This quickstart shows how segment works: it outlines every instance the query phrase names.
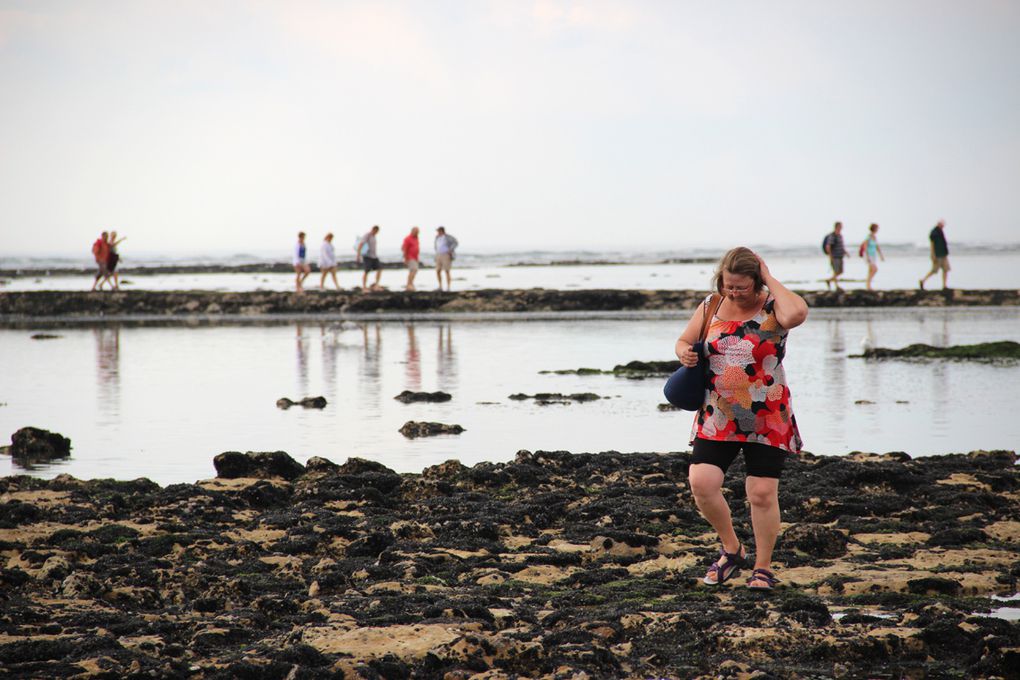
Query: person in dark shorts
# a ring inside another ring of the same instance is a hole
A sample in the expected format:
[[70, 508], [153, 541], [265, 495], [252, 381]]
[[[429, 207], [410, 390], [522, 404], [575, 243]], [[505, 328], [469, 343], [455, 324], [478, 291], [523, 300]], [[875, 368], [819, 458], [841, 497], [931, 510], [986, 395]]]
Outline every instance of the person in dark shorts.
[[[377, 242], [376, 237], [380, 229], [377, 224], [356, 243], [356, 261], [363, 264], [363, 290], [380, 290], [381, 264], [377, 254]], [[375, 280], [370, 289], [368, 285], [368, 276], [371, 271], [376, 271]]]
[[111, 231], [109, 235], [109, 250], [107, 262], [108, 277], [112, 277], [112, 286], [114, 290], [119, 290], [119, 274], [116, 270], [119, 260], [119, 253], [116, 247], [127, 238], [125, 237], [117, 239], [117, 231]]
[[831, 285], [835, 285], [836, 292], [842, 290], [838, 282], [838, 278], [844, 273], [844, 259], [847, 255], [842, 234], [842, 223], [837, 221], [834, 225], [833, 231], [827, 235], [824, 241], [824, 249], [830, 260], [830, 267], [832, 271], [832, 276], [825, 280], [828, 289]]
[[950, 268], [948, 256], [949, 252], [948, 245], [943, 231], [945, 224], [943, 220], [939, 220], [929, 234], [930, 246], [930, 252], [932, 264], [931, 270], [919, 281], [919, 288], [924, 291], [924, 285], [928, 278], [934, 275], [941, 270], [942, 274], [942, 285], [943, 289], [947, 289], [947, 278]]
[[[735, 575], [744, 564], [747, 552], [734, 531], [730, 509], [721, 490], [727, 470], [738, 454], [743, 454], [747, 474], [745, 485], [755, 542], [755, 561], [748, 588], [769, 591], [778, 581], [771, 567], [772, 554], [780, 529], [778, 486], [786, 455], [799, 453], [802, 443], [793, 410], [783, 362], [788, 331], [804, 322], [809, 311], [805, 301], [778, 281], [760, 256], [742, 246], [725, 253], [715, 273], [714, 286], [723, 299], [714, 317], [710, 319], [703, 349], [709, 359], [705, 402], [694, 420], [691, 437], [693, 448], [688, 480], [698, 508], [719, 536], [721, 547], [718, 558], [702, 579], [705, 584], [717, 587]], [[711, 295], [697, 309], [676, 344], [676, 354], [684, 366], [696, 366], [699, 359], [692, 346], [698, 339]]]

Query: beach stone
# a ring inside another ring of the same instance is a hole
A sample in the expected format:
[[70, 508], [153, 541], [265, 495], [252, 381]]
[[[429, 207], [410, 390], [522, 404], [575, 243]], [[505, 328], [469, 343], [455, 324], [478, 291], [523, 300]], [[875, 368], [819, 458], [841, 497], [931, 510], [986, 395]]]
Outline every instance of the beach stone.
[[427, 467], [423, 470], [422, 475], [424, 479], [443, 479], [447, 480], [456, 478], [464, 474], [469, 469], [454, 458], [437, 465]]
[[306, 461], [305, 466], [306, 471], [323, 473], [336, 472], [341, 467], [333, 462], [325, 458], [317, 456], [313, 456]]
[[959, 546], [974, 543], [983, 543], [989, 540], [988, 535], [981, 529], [973, 527], [961, 527], [957, 528], [951, 528], [938, 531], [931, 536], [927, 542], [929, 545], [942, 547]]
[[23, 427], [15, 432], [11, 437], [12, 443], [10, 447], [4, 447], [3, 451], [12, 456], [15, 461], [29, 463], [43, 462], [55, 459], [70, 457], [71, 440], [59, 434], [35, 427]]
[[437, 403], [451, 401], [452, 395], [441, 391], [431, 392], [415, 392], [408, 390], [403, 391], [393, 398], [403, 403], [424, 402]]
[[909, 580], [907, 583], [908, 592], [915, 594], [934, 594], [955, 595], [959, 594], [962, 588], [961, 584], [957, 581], [952, 579], [941, 577], [926, 577], [924, 578]]
[[396, 474], [393, 470], [378, 462], [358, 457], [351, 457], [337, 469], [337, 474], [347, 476], [356, 476], [363, 475], [367, 473], [378, 473], [392, 475]]
[[74, 572], [67, 576], [61, 583], [60, 590], [62, 596], [71, 599], [84, 599], [93, 597], [101, 593], [103, 589], [102, 583], [97, 579], [89, 574], [81, 572]]
[[459, 434], [466, 430], [462, 426], [455, 424], [446, 424], [435, 422], [413, 421], [408, 421], [400, 428], [399, 432], [408, 438], [414, 438], [441, 435], [444, 434]]
[[305, 468], [283, 451], [267, 452], [251, 452], [243, 453], [232, 451], [222, 453], [216, 456], [213, 461], [218, 477], [227, 479], [248, 477], [259, 478], [280, 477], [287, 480], [293, 480], [305, 473]]
[[794, 548], [814, 557], [831, 559], [843, 556], [847, 553], [847, 536], [842, 532], [820, 524], [808, 523], [806, 524], [798, 524], [787, 529], [782, 536], [782, 542], [785, 547]]
[[298, 405], [307, 408], [323, 409], [327, 404], [327, 400], [321, 396], [316, 397], [306, 397], [298, 401], [295, 401], [285, 397], [278, 399], [276, 403], [277, 407], [286, 410], [293, 406]]

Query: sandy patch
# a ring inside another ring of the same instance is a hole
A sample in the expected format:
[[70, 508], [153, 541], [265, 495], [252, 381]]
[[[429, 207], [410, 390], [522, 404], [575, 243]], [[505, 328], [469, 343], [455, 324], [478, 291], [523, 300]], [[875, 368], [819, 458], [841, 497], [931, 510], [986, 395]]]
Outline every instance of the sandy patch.
[[1009, 520], [994, 523], [984, 528], [985, 532], [990, 536], [1001, 541], [1013, 543], [1020, 543], [1020, 522]]
[[527, 568], [513, 575], [514, 580], [543, 585], [547, 585], [552, 584], [567, 578], [581, 569], [574, 567], [558, 567], [551, 565], [536, 565]]
[[673, 558], [660, 555], [654, 559], [644, 560], [628, 566], [627, 569], [629, 573], [636, 576], [640, 576], [659, 571], [680, 572], [690, 567], [699, 562], [699, 558], [692, 554], [687, 554], [678, 558]]
[[356, 658], [382, 657], [390, 653], [402, 659], [421, 659], [432, 649], [438, 646], [451, 643], [466, 633], [473, 632], [475, 627], [464, 627], [433, 624], [429, 625], [398, 625], [386, 627], [372, 627], [349, 630], [326, 626], [311, 627], [302, 632], [302, 641], [323, 653], [332, 654], [349, 654]]
[[972, 475], [957, 472], [944, 479], [937, 480], [935, 483], [945, 485], [959, 485], [968, 486], [987, 491], [992, 491], [990, 486], [978, 480]]
[[924, 543], [930, 538], [930, 534], [922, 532], [903, 532], [901, 533], [871, 533], [853, 534], [852, 538], [862, 543], [870, 545], [875, 544], [888, 544], [907, 545]]

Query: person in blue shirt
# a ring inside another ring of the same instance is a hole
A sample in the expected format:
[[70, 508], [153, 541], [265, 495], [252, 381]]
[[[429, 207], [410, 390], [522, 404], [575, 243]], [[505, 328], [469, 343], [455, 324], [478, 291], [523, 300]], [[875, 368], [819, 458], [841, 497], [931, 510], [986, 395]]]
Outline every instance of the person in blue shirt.
[[297, 293], [303, 293], [303, 282], [309, 275], [311, 270], [310, 266], [307, 262], [307, 250], [305, 242], [305, 232], [302, 231], [298, 233], [298, 240], [295, 246], [293, 260], [293, 264], [296, 275], [295, 283]]

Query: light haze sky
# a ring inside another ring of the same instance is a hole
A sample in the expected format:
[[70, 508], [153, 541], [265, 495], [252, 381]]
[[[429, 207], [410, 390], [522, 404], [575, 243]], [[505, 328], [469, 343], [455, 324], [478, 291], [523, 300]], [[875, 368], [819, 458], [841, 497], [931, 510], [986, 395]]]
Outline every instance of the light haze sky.
[[287, 260], [297, 230], [305, 230], [313, 247], [328, 230], [336, 233], [339, 252], [374, 223], [381, 225], [380, 246], [394, 251], [411, 225], [420, 225], [427, 241], [440, 223], [459, 238], [462, 251], [561, 249], [679, 250], [693, 246], [816, 244], [837, 218], [853, 236], [878, 221], [884, 241], [923, 243], [936, 219], [946, 218], [949, 241], [1020, 242], [1020, 3], [1013, 0], [926, 0], [743, 2], [511, 0], [293, 1], [0, 0], [0, 255], [84, 253], [103, 228], [129, 236], [122, 250], [152, 253], [279, 252]]

